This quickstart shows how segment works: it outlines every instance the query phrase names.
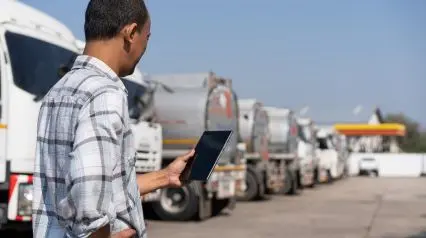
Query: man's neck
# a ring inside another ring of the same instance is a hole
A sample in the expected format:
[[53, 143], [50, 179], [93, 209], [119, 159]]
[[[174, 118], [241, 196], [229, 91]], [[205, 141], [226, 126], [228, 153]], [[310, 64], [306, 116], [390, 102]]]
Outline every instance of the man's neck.
[[110, 67], [118, 76], [120, 73], [119, 68], [119, 63], [117, 59], [119, 59], [118, 54], [119, 56], [119, 52], [115, 52], [117, 48], [117, 47], [113, 45], [117, 43], [112, 40], [108, 41], [95, 41], [87, 42], [83, 53], [85, 55], [91, 56], [96, 58], [100, 60]]

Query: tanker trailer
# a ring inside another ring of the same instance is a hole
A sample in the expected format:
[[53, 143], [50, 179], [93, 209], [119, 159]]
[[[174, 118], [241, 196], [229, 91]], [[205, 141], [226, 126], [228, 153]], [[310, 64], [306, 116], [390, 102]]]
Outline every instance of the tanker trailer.
[[248, 201], [260, 199], [264, 197], [266, 188], [268, 187], [267, 180], [267, 176], [272, 176], [274, 181], [280, 179], [279, 174], [274, 174], [274, 171], [268, 171], [268, 163], [276, 163], [269, 160], [268, 149], [268, 142], [269, 130], [268, 125], [269, 121], [267, 113], [263, 108], [263, 104], [255, 99], [243, 99], [238, 101], [238, 104], [240, 111], [239, 121], [240, 125], [240, 134], [242, 139], [246, 145], [245, 159], [247, 164], [246, 181], [246, 189], [244, 195], [239, 197], [240, 200]]
[[162, 189], [160, 200], [153, 207], [154, 212], [163, 220], [189, 220], [195, 218], [204, 219], [219, 212], [227, 207], [233, 209], [235, 205], [236, 194], [244, 190], [245, 168], [244, 160], [238, 150], [239, 145], [238, 110], [237, 99], [230, 86], [230, 81], [217, 77], [213, 73], [168, 75], [151, 75], [150, 80], [161, 83], [173, 89], [173, 93], [168, 93], [160, 87], [155, 94], [155, 115], [163, 129], [163, 168], [177, 156], [181, 155], [194, 147], [204, 130], [232, 130], [233, 134], [223, 152], [209, 180], [205, 182], [194, 181], [181, 188], [170, 188]]
[[300, 186], [299, 187], [301, 178], [300, 173], [300, 160], [297, 155], [298, 139], [298, 131], [297, 122], [293, 112], [289, 109], [272, 107], [264, 107], [265, 110], [269, 118], [269, 130], [270, 134], [268, 144], [269, 161], [270, 160], [274, 162], [268, 163], [268, 171], [273, 171], [273, 175], [266, 176], [268, 188], [269, 187], [274, 189], [268, 191], [269, 193], [274, 192], [279, 192], [287, 194], [298, 194]]

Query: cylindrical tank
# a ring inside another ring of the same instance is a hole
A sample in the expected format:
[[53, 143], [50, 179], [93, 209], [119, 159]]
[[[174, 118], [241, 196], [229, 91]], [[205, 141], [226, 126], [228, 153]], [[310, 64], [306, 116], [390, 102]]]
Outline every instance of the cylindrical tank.
[[178, 156], [169, 151], [175, 151], [188, 150], [194, 147], [204, 130], [232, 130], [233, 133], [227, 146], [224, 150], [218, 164], [225, 164], [232, 163], [236, 156], [239, 136], [238, 119], [238, 107], [236, 95], [232, 90], [230, 86], [230, 80], [224, 80], [211, 73], [194, 74], [159, 76], [150, 75], [149, 79], [163, 84], [173, 89], [172, 93], [166, 91], [159, 87], [155, 94], [155, 116], [157, 121], [162, 125], [163, 130], [163, 152], [169, 155]]
[[269, 107], [265, 107], [265, 111], [266, 111], [269, 118], [269, 129], [270, 133], [269, 142], [269, 153], [297, 153], [297, 139], [298, 133], [297, 122], [296, 118], [293, 113], [290, 109], [282, 108]]
[[269, 121], [268, 116], [266, 112], [263, 108], [263, 104], [255, 99], [242, 99], [238, 101], [240, 113], [239, 121], [240, 133], [242, 139], [246, 144], [247, 148], [247, 152], [252, 153], [259, 153], [264, 160], [268, 160], [268, 148], [269, 126], [268, 128]]

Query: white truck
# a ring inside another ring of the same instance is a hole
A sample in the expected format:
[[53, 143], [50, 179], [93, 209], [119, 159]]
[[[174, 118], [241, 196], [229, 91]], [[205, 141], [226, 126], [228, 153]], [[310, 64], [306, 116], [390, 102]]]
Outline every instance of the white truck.
[[316, 138], [314, 124], [313, 120], [310, 118], [297, 118], [298, 128], [298, 133], [299, 137], [298, 146], [298, 156], [301, 160], [301, 174], [304, 175], [301, 182], [303, 186], [313, 187], [319, 182], [320, 166], [320, 160], [317, 154], [316, 145]]
[[[144, 80], [144, 78], [140, 70], [136, 68], [133, 74], [123, 78], [122, 80], [128, 92], [128, 99], [129, 113], [136, 151], [136, 161], [135, 165], [137, 173], [146, 173], [160, 170], [162, 163], [162, 128], [160, 124], [155, 122], [155, 120], [152, 109], [153, 107], [153, 94], [155, 91], [156, 86]], [[147, 194], [142, 197], [143, 202], [152, 202], [160, 200], [160, 191], [159, 189]], [[86, 43], [80, 40], [75, 40], [80, 53], [82, 53]]]
[[66, 26], [49, 16], [18, 1], [2, 0], [0, 4], [0, 147], [0, 227], [6, 228], [15, 225], [20, 229], [30, 226], [32, 210], [32, 184], [38, 113], [41, 104], [41, 100], [48, 91], [59, 79], [59, 69], [68, 64], [71, 59], [76, 55], [77, 49], [74, 35]]
[[[301, 188], [301, 180], [303, 176], [301, 173], [301, 161], [297, 154], [298, 144], [298, 127], [296, 118], [293, 111], [287, 108], [263, 107], [269, 119], [268, 154], [269, 159], [271, 162], [267, 164], [268, 168], [265, 171], [272, 171], [272, 174], [266, 174], [266, 189], [267, 193], [275, 193], [277, 192], [287, 194], [298, 194]], [[276, 176], [280, 177], [277, 180]]]
[[342, 155], [345, 155], [336, 147], [338, 142], [340, 141], [339, 135], [330, 127], [326, 126], [318, 126], [316, 134], [317, 138], [317, 152], [319, 156], [320, 160], [320, 166], [322, 169], [320, 175], [320, 181], [330, 183], [334, 181], [343, 177], [345, 173], [346, 169], [346, 158]]
[[[255, 99], [240, 99], [238, 102], [240, 113], [239, 118], [241, 139], [246, 145], [246, 151], [245, 156], [247, 167], [245, 193], [239, 199], [245, 201], [249, 201], [261, 199], [268, 193], [282, 192], [283, 193], [292, 191], [292, 186], [296, 187], [297, 181], [295, 175], [296, 173], [291, 171], [289, 166], [295, 157], [295, 152], [293, 155], [289, 154], [289, 143], [296, 141], [296, 137], [290, 137], [289, 123], [292, 121], [281, 118], [277, 118], [279, 110], [268, 108], [272, 118], [270, 118], [262, 103]], [[271, 148], [272, 156], [270, 156], [270, 150], [269, 146], [270, 140], [274, 147]], [[288, 148], [278, 152], [277, 148]], [[270, 130], [274, 130], [272, 137]], [[279, 128], [286, 128], [284, 131]], [[284, 132], [284, 135], [279, 134]]]
[[236, 95], [232, 89], [231, 81], [217, 76], [211, 72], [205, 73], [161, 75], [148, 75], [148, 79], [168, 86], [173, 92], [168, 91], [159, 86], [155, 94], [155, 115], [163, 129], [163, 166], [167, 166], [175, 157], [185, 153], [194, 147], [204, 130], [219, 130], [230, 129], [234, 132], [228, 145], [224, 150], [208, 182], [193, 182], [181, 188], [170, 188], [162, 189], [160, 201], [153, 205], [154, 212], [163, 220], [176, 220], [205, 219], [219, 212], [226, 207], [234, 209], [237, 194], [244, 191], [245, 170], [246, 169], [242, 154], [239, 150], [244, 151], [244, 144], [239, 143], [238, 133], [238, 117], [239, 113]]

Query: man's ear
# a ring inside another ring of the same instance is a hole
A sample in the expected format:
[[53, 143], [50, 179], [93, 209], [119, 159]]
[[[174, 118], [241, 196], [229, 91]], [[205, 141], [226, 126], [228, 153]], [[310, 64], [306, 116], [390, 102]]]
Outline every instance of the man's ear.
[[127, 25], [123, 28], [122, 33], [124, 37], [125, 40], [130, 43], [133, 43], [138, 27], [139, 26], [135, 23], [133, 23], [128, 25]]

